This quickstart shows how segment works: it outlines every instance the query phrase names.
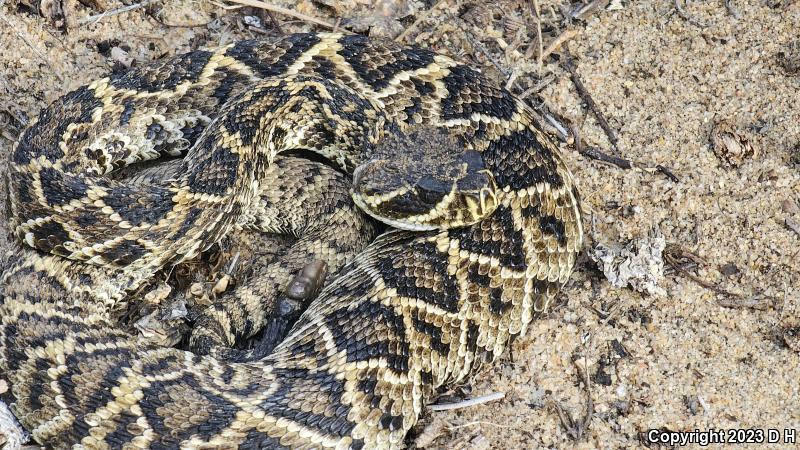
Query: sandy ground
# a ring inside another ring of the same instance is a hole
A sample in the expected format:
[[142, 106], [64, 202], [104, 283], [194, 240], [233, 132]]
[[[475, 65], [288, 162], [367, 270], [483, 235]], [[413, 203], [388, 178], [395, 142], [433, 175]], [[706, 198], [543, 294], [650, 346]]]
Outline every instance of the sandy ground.
[[[561, 146], [582, 191], [588, 250], [553, 308], [512, 345], [512, 352], [439, 400], [444, 403], [502, 392], [504, 399], [450, 412], [427, 412], [407, 442], [417, 448], [637, 448], [647, 446], [646, 430], [795, 429], [800, 440], [800, 304], [800, 72], [800, 44], [791, 45], [800, 27], [800, 3], [789, 0], [673, 1], [615, 1], [568, 21], [580, 4], [555, 1], [306, 1], [276, 3], [359, 32], [395, 36], [440, 50], [472, 63], [504, 83], [544, 113], [576, 128], [583, 145], [635, 161], [637, 169], [629, 170], [586, 158], [571, 144]], [[155, 1], [150, 6], [85, 24], [83, 18], [123, 5], [117, 1], [5, 0], [0, 8], [0, 154], [5, 161], [18, 130], [48, 103], [72, 89], [106, 73], [200, 46], [279, 33], [269, 16], [253, 9], [224, 10], [217, 4], [189, 0]], [[653, 253], [649, 291], [613, 286], [590, 255], [598, 248], [616, 248], [633, 242], [633, 253]], [[574, 57], [578, 74], [619, 140], [615, 150], [579, 95], [564, 65], [566, 47]], [[713, 125], [722, 119], [733, 131], [726, 150], [714, 151], [710, 138]], [[284, 33], [318, 28], [305, 21], [274, 15]], [[798, 446], [782, 443], [748, 448], [789, 448]], [[7, 230], [0, 225], [0, 245], [7, 240]], [[652, 169], [661, 164], [677, 178]], [[588, 394], [593, 414], [585, 421]], [[666, 241], [667, 251], [649, 246]]]

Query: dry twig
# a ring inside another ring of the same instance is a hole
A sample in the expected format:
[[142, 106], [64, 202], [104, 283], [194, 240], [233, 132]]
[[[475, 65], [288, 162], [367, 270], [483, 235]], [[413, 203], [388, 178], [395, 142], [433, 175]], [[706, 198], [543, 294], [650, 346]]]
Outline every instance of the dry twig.
[[601, 111], [582, 82], [578, 73], [572, 56], [568, 49], [564, 53], [565, 59], [564, 64], [569, 73], [579, 95], [593, 113], [597, 119], [599, 124], [608, 138], [614, 150], [618, 152], [618, 139]]
[[531, 95], [539, 92], [543, 90], [546, 86], [555, 81], [556, 77], [553, 73], [549, 73], [541, 78], [537, 84], [529, 88], [522, 92], [519, 96], [520, 99], [523, 100]]
[[662, 165], [658, 165], [651, 167], [644, 164], [613, 155], [609, 155], [594, 147], [584, 147], [581, 141], [579, 133], [576, 126], [572, 125], [570, 129], [574, 139], [575, 149], [582, 155], [588, 158], [610, 164], [625, 170], [638, 169], [650, 172], [658, 172], [663, 174], [676, 184], [680, 180], [674, 175], [670, 169]]
[[479, 421], [474, 421], [458, 425], [449, 426], [445, 427], [450, 431], [453, 431], [462, 428], [479, 425], [488, 425], [500, 428], [507, 429], [516, 429], [517, 427], [509, 425], [505, 425], [487, 421], [483, 421], [477, 420]]
[[105, 18], [128, 12], [143, 8], [162, 0], [144, 0], [144, 1], [102, 12], [102, 13], [86, 17], [77, 23], [80, 26], [91, 24], [95, 24], [104, 19]]
[[470, 407], [481, 404], [501, 399], [505, 397], [505, 393], [501, 392], [497, 392], [490, 394], [454, 403], [446, 404], [438, 404], [430, 405], [429, 408], [433, 411], [442, 411], [460, 409]]
[[[543, 42], [541, 26], [541, 19], [540, 8], [537, 0], [529, 0], [533, 9], [535, 13], [536, 21], [537, 40], [538, 46], [538, 52], [537, 63], [538, 71], [541, 72], [543, 61], [544, 56], [543, 47]], [[528, 54], [527, 53], [526, 57], [530, 57], [532, 55]], [[533, 47], [531, 46], [528, 52], [529, 53]]]
[[539, 106], [533, 106], [537, 121], [552, 128], [553, 132], [557, 134], [562, 141], [570, 143], [568, 141], [570, 133], [568, 129], [564, 124], [563, 118], [556, 117], [556, 114], [552, 113], [546, 103], [542, 102]]
[[[321, 26], [332, 30], [336, 28], [336, 24], [330, 23], [320, 19], [286, 8], [274, 5], [258, 0], [227, 0], [228, 2], [263, 9], [275, 13], [294, 18]], [[347, 32], [345, 29], [343, 32]]]
[[610, 1], [608, 0], [594, 0], [584, 4], [580, 5], [569, 14], [569, 18], [586, 21], [599, 10], [606, 7]]
[[672, 181], [677, 183], [679, 180], [677, 176], [668, 168], [664, 166], [659, 164], [660, 165], [656, 165], [654, 169], [658, 172], [663, 174], [667, 177]]
[[777, 300], [775, 297], [763, 295], [755, 295], [748, 297], [726, 290], [719, 285], [707, 281], [692, 273], [687, 270], [691, 267], [696, 267], [701, 264], [705, 264], [704, 260], [694, 253], [677, 244], [668, 244], [664, 252], [664, 261], [676, 272], [688, 278], [703, 287], [723, 296], [723, 299], [718, 299], [717, 303], [721, 306], [735, 308], [749, 308], [763, 310], [774, 306]]
[[466, 25], [461, 19], [453, 18], [456, 22], [457, 26], [463, 33], [472, 46], [484, 55], [507, 80], [510, 78], [510, 73], [499, 63], [479, 40], [473, 36]]
[[[277, 30], [278, 34], [282, 36], [286, 34], [279, 22], [274, 15], [272, 11], [264, 9], [260, 9], [269, 20], [273, 27]], [[335, 27], [333, 31], [336, 31]], [[263, 20], [263, 15], [262, 18]]]
[[717, 293], [732, 297], [740, 297], [739, 295], [728, 291], [712, 283], [706, 281], [688, 271], [688, 268], [696, 267], [706, 262], [697, 255], [682, 246], [678, 244], [668, 244], [664, 252], [664, 262], [668, 265], [676, 272], [690, 279], [701, 286]]
[[588, 365], [584, 356], [584, 365], [583, 369], [574, 361], [575, 367], [582, 376], [586, 392], [586, 403], [584, 416], [578, 421], [562, 407], [560, 403], [553, 399], [550, 400], [550, 403], [558, 415], [561, 423], [569, 436], [574, 441], [578, 441], [583, 438], [594, 414], [594, 409], [593, 400], [591, 394], [591, 382], [588, 373]]
[[566, 42], [580, 34], [580, 31], [577, 29], [567, 29], [562, 33], [552, 42], [548, 46], [542, 53], [540, 57], [540, 63], [548, 56], [555, 51], [562, 45]]
[[775, 297], [760, 295], [756, 295], [751, 297], [736, 297], [722, 298], [717, 300], [717, 303], [721, 306], [729, 308], [743, 308], [761, 310], [766, 310], [776, 306], [777, 300]]
[[588, 158], [614, 165], [622, 169], [629, 170], [634, 167], [632, 161], [619, 157], [607, 154], [594, 147], [588, 147], [580, 153]]

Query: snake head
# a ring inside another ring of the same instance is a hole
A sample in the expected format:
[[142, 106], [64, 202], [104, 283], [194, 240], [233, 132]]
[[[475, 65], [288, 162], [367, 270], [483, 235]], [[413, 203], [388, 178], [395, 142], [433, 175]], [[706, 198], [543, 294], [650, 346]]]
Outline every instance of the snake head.
[[453, 228], [473, 224], [490, 215], [498, 207], [497, 188], [492, 173], [487, 169], [479, 152], [464, 148], [463, 143], [445, 131], [431, 127], [414, 127], [406, 133], [394, 133], [386, 137], [378, 144], [371, 159], [356, 168], [353, 181], [353, 199], [360, 208], [375, 218], [397, 228], [416, 231]]

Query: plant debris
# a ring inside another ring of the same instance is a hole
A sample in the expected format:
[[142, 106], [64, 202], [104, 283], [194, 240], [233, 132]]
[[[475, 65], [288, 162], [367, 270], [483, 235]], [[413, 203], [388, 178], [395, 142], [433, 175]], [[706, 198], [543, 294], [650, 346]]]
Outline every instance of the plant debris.
[[[21, 428], [11, 411], [4, 402], [0, 399], [0, 447], [4, 450], [16, 450], [20, 449], [22, 445], [28, 441], [29, 437], [27, 433]], [[0, 383], [5, 383], [4, 381], [0, 380]]]
[[737, 131], [730, 122], [724, 120], [720, 120], [712, 127], [711, 136], [711, 146], [714, 153], [718, 158], [731, 167], [739, 167], [745, 160], [753, 158], [757, 156], [758, 152], [755, 146], [751, 144], [748, 138]]
[[623, 245], [618, 243], [598, 244], [590, 252], [590, 258], [596, 262], [606, 278], [613, 286], [622, 288], [629, 286], [637, 291], [653, 295], [665, 295], [666, 291], [659, 284], [664, 278], [664, 262], [662, 254], [666, 246], [666, 241], [659, 228], [654, 226], [646, 235], [632, 240]]
[[433, 411], [443, 411], [466, 408], [485, 403], [505, 398], [505, 393], [501, 392], [493, 393], [453, 403], [437, 404], [430, 405], [429, 408]]
[[186, 323], [188, 312], [186, 304], [182, 299], [177, 299], [165, 308], [158, 308], [135, 322], [134, 326], [140, 333], [140, 337], [146, 342], [161, 346], [169, 347], [177, 345], [188, 331], [189, 327]]

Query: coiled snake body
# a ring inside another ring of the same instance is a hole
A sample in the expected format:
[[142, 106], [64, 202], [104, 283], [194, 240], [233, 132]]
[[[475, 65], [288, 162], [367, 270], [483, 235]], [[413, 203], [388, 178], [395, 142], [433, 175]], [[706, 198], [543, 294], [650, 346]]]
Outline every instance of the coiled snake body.
[[[582, 242], [578, 197], [572, 178], [553, 143], [537, 126], [523, 103], [468, 67], [430, 51], [357, 36], [296, 34], [274, 41], [243, 41], [213, 50], [200, 50], [94, 82], [62, 97], [40, 114], [14, 147], [9, 176], [11, 227], [20, 241], [0, 286], [0, 373], [11, 383], [14, 413], [39, 442], [58, 448], [398, 448], [435, 388], [464, 378], [478, 361], [500, 355], [512, 335], [519, 334], [567, 280]], [[246, 303], [217, 305], [200, 321], [192, 337], [198, 354], [144, 342], [117, 326], [115, 314], [159, 270], [191, 258], [230, 233], [236, 227], [300, 234], [291, 254], [256, 287], [240, 286], [233, 297]], [[203, 354], [216, 345], [231, 345], [259, 330], [267, 313], [259, 297], [272, 294], [302, 267], [305, 253], [327, 261], [336, 273], [274, 352], [262, 359], [241, 363]], [[173, 177], [134, 181], [113, 178], [117, 169], [140, 161], [186, 153]], [[351, 203], [346, 176], [355, 172], [355, 202], [372, 215], [391, 224], [417, 231], [391, 230], [366, 244], [374, 230]], [[311, 150], [328, 163], [303, 162], [285, 152], [294, 149]], [[324, 190], [323, 202], [298, 193]]]

